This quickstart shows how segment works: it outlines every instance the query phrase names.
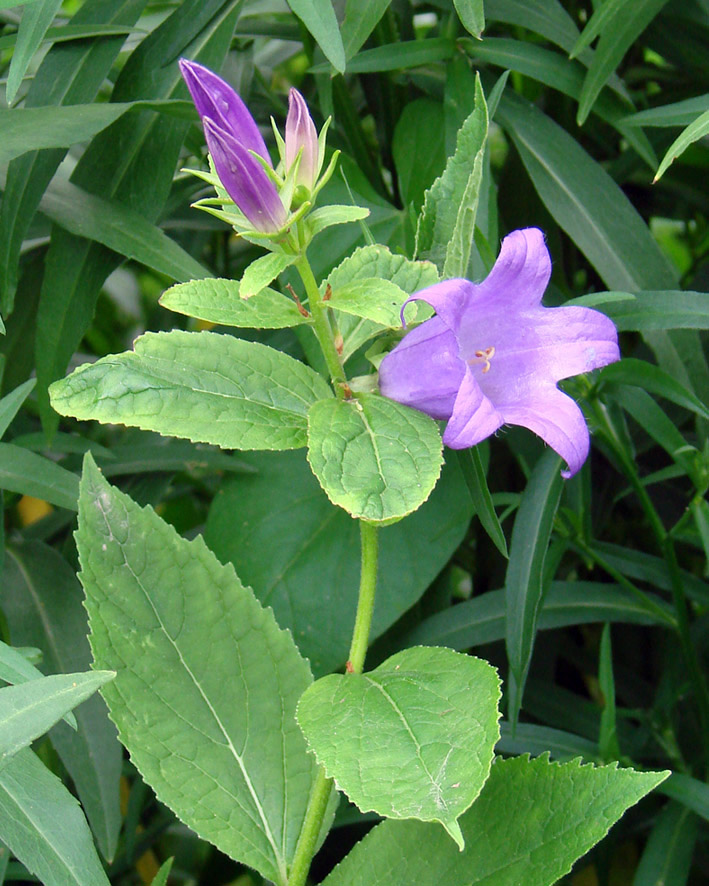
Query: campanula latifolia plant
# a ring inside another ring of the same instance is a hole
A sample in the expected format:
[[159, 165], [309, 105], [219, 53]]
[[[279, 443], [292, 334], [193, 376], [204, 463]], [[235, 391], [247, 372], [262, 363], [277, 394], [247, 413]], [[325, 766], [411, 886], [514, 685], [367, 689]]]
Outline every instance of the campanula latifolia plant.
[[[664, 14], [643, 4], [549, 2], [543, 14], [493, 0], [443, 0], [432, 5], [291, 0], [276, 12], [254, 0], [187, 0], [164, 9], [123, 0], [84, 0], [65, 39], [23, 68], [47, 7], [0, 19], [17, 25], [7, 80], [7, 138], [0, 146], [4, 190], [0, 224], [0, 300], [18, 312], [8, 314], [5, 371], [15, 382], [0, 403], [0, 482], [7, 486], [7, 541], [0, 600], [0, 741], [0, 881], [33, 878], [49, 886], [220, 884], [292, 886], [541, 886], [577, 882], [688, 883], [690, 849], [703, 846], [699, 819], [708, 817], [709, 699], [705, 672], [707, 429], [703, 352], [696, 334], [709, 315], [700, 291], [679, 292], [677, 261], [688, 283], [707, 239], [699, 216], [681, 229], [665, 213], [681, 161], [642, 199], [643, 219], [626, 196], [648, 186], [664, 143], [644, 131], [653, 101], [682, 65]], [[648, 26], [653, 12], [665, 36], [628, 55], [653, 71], [623, 73], [619, 40]], [[36, 327], [34, 364], [15, 346]], [[688, 159], [705, 149], [690, 128]], [[673, 108], [675, 122], [702, 102]]]

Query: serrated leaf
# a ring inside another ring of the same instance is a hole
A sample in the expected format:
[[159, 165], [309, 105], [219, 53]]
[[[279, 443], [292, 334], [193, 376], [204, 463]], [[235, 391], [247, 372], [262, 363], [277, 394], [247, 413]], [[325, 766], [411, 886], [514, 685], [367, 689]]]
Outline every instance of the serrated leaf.
[[489, 772], [498, 735], [500, 684], [496, 671], [484, 661], [443, 648], [420, 647], [397, 653], [374, 670], [364, 674], [327, 675], [307, 689], [299, 703], [296, 717], [316, 758], [336, 783], [363, 812], [371, 810], [390, 818], [440, 822], [462, 850], [464, 846], [457, 820], [478, 796]]
[[570, 871], [573, 863], [600, 840], [625, 811], [665, 779], [669, 773], [641, 772], [616, 768], [616, 764], [607, 767], [581, 766], [578, 761], [567, 763], [550, 763], [545, 758], [531, 759], [523, 757], [496, 761], [481, 794], [460, 821], [467, 848], [460, 854], [447, 836], [428, 823], [387, 821], [372, 829], [324, 881], [323, 886], [438, 886], [443, 882], [448, 886], [548, 886]]
[[248, 299], [262, 291], [284, 270], [291, 265], [298, 259], [298, 255], [290, 255], [283, 253], [270, 252], [257, 259], [248, 266], [242, 277], [239, 290], [241, 298]]
[[560, 471], [561, 461], [557, 454], [549, 449], [540, 459], [533, 471], [522, 498], [513, 529], [509, 561], [505, 581], [506, 609], [506, 648], [510, 666], [508, 718], [516, 725], [537, 629], [538, 616], [547, 587], [544, 578], [544, 563], [555, 516], [561, 496], [563, 482]]
[[114, 678], [115, 674], [110, 671], [96, 671], [88, 673], [60, 674], [30, 680], [20, 684], [6, 687], [0, 690], [0, 767], [4, 766], [13, 755], [46, 732], [68, 712], [92, 695], [98, 688]]
[[437, 425], [428, 416], [375, 394], [364, 394], [356, 399], [345, 401], [332, 399], [320, 401], [312, 406], [308, 414], [308, 460], [322, 487], [332, 502], [358, 518], [377, 523], [392, 522], [414, 511], [428, 498], [438, 479], [442, 463], [442, 444]]
[[313, 679], [306, 661], [299, 655], [290, 634], [278, 628], [271, 610], [263, 609], [229, 566], [222, 566], [200, 538], [184, 540], [149, 508], [144, 509], [109, 485], [88, 454], [84, 463], [77, 540], [91, 633], [90, 639], [97, 666], [115, 668], [118, 677], [103, 690], [121, 738], [144, 779], [189, 827], [233, 858], [251, 866], [279, 884], [285, 885], [316, 769], [293, 717], [297, 700]]
[[0, 772], [0, 838], [32, 874], [36, 875], [44, 886], [109, 886], [109, 882], [96, 852], [87, 823], [77, 801], [56, 776], [47, 769], [29, 749], [22, 749]]
[[[374, 278], [355, 279], [333, 290], [328, 305], [334, 309], [366, 320], [370, 320], [382, 327], [401, 328], [401, 311], [408, 294], [391, 281]], [[413, 304], [407, 311], [407, 322], [416, 321], [418, 304]]]
[[344, 73], [346, 64], [345, 53], [339, 26], [331, 0], [288, 0], [288, 4], [292, 10], [303, 22], [316, 41], [331, 64], [340, 73]]
[[488, 128], [487, 106], [480, 81], [477, 76], [475, 91], [475, 108], [459, 130], [455, 154], [448, 160], [445, 170], [426, 193], [416, 232], [416, 255], [434, 262], [444, 278], [466, 276], [471, 251], [483, 166], [483, 160]]
[[332, 395], [327, 383], [313, 370], [285, 354], [263, 345], [211, 332], [190, 333], [175, 330], [168, 333], [148, 333], [135, 340], [135, 351], [106, 357], [78, 369], [68, 377], [51, 385], [52, 406], [61, 414], [113, 423], [119, 423], [228, 448], [249, 449], [291, 449], [305, 445], [308, 408], [314, 403]]
[[[10, 684], [15, 685], [21, 684], [27, 681], [43, 678], [44, 674], [40, 671], [18, 650], [0, 641], [0, 679]], [[77, 723], [73, 714], [69, 712], [63, 718], [72, 729], [77, 729]], [[34, 650], [40, 655], [40, 650]]]
[[258, 294], [247, 299], [241, 298], [239, 281], [213, 278], [178, 284], [165, 291], [159, 300], [161, 305], [170, 310], [216, 324], [244, 328], [272, 329], [287, 328], [307, 323], [308, 319], [300, 313], [294, 301], [286, 296], [269, 288], [262, 289]]

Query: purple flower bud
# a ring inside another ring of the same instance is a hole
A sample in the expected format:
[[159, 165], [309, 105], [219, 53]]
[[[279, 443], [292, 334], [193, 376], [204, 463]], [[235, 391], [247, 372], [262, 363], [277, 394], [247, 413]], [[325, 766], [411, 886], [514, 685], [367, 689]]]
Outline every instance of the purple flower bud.
[[182, 75], [188, 87], [197, 110], [204, 125], [205, 119], [210, 119], [220, 128], [234, 137], [248, 150], [252, 150], [271, 163], [265, 142], [254, 120], [243, 101], [231, 86], [209, 69], [195, 62], [180, 58], [179, 64]]
[[488, 277], [478, 285], [464, 279], [449, 279], [418, 292], [410, 299], [426, 301], [437, 314], [417, 327], [381, 361], [379, 373], [381, 394], [448, 422], [442, 441], [453, 449], [473, 447], [505, 424], [520, 425], [534, 431], [568, 463], [567, 478], [578, 471], [589, 454], [589, 432], [579, 406], [556, 386], [558, 381], [608, 364], [620, 358], [616, 328], [607, 316], [590, 308], [571, 306], [546, 309], [540, 303], [551, 274], [551, 261], [541, 230], [530, 228], [513, 232], [504, 239], [498, 259]]
[[292, 87], [289, 93], [289, 109], [286, 121], [285, 136], [285, 160], [286, 172], [290, 169], [298, 156], [298, 152], [302, 149], [302, 153], [296, 179], [296, 185], [302, 185], [312, 192], [319, 173], [319, 149], [317, 132], [309, 112], [307, 104], [300, 93]]
[[203, 121], [208, 148], [221, 183], [239, 208], [251, 223], [255, 229], [267, 233], [273, 233], [284, 227], [287, 217], [287, 213], [281, 201], [277, 190], [260, 163], [234, 135], [215, 124], [211, 118], [207, 117]]

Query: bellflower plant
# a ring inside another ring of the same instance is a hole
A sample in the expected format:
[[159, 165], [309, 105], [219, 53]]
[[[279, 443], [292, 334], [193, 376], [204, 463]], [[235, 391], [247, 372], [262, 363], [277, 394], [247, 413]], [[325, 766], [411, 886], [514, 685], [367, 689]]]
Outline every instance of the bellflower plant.
[[300, 93], [294, 87], [289, 92], [289, 109], [286, 121], [285, 134], [285, 163], [286, 171], [291, 169], [300, 157], [295, 179], [296, 183], [309, 191], [313, 190], [318, 177], [323, 159], [319, 156], [318, 135], [304, 99]]
[[411, 331], [380, 363], [380, 389], [383, 395], [448, 422], [442, 441], [453, 450], [472, 447], [506, 424], [519, 425], [532, 430], [568, 462], [565, 478], [578, 472], [589, 452], [589, 432], [579, 405], [557, 388], [557, 381], [610, 364], [620, 358], [616, 330], [612, 321], [600, 312], [584, 307], [543, 308], [541, 300], [551, 275], [551, 260], [540, 229], [530, 228], [512, 232], [503, 241], [500, 254], [488, 277], [478, 285], [462, 278], [446, 280], [413, 294], [407, 301], [421, 300], [433, 307], [437, 314]]

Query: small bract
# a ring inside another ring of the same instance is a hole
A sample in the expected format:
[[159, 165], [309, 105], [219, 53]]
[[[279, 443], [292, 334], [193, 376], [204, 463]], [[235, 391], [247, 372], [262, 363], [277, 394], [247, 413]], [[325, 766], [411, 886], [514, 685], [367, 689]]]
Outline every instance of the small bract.
[[474, 446], [506, 424], [524, 426], [538, 435], [567, 462], [566, 478], [579, 471], [589, 452], [589, 431], [577, 402], [557, 388], [557, 381], [607, 365], [620, 358], [616, 328], [610, 319], [596, 310], [575, 306], [547, 308], [540, 303], [551, 274], [551, 260], [541, 231], [535, 227], [512, 232], [503, 241], [499, 257], [487, 278], [478, 284], [457, 277], [421, 290], [406, 301], [425, 300], [437, 314], [411, 331], [381, 362], [379, 373], [381, 394], [448, 422], [442, 439], [449, 448], [460, 449]]

